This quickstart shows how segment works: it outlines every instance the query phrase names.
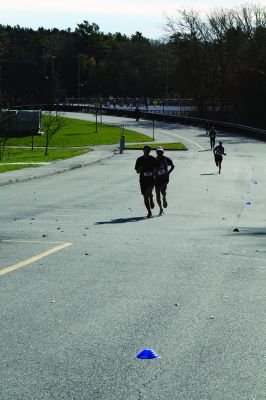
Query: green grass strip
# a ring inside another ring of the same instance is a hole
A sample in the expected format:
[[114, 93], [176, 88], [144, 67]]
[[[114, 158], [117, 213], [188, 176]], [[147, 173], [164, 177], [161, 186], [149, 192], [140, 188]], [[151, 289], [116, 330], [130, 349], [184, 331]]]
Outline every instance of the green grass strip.
[[1, 165], [0, 163], [0, 173], [8, 172], [11, 171], [18, 170], [31, 167], [39, 167], [39, 165], [30, 164], [16, 165]]
[[[98, 123], [97, 132], [96, 131], [96, 126], [94, 122], [62, 117], [63, 121], [65, 125], [51, 138], [50, 146], [65, 147], [78, 147], [91, 146], [115, 144], [119, 144], [121, 135], [120, 126], [109, 125]], [[125, 129], [124, 132], [126, 142], [141, 142], [152, 141], [151, 137], [135, 132], [131, 130]], [[32, 138], [30, 137], [26, 137], [22, 138], [13, 138], [8, 141], [9, 144], [13, 146], [31, 146]], [[45, 136], [34, 136], [33, 140], [34, 142], [34, 146], [41, 147], [45, 145]], [[47, 118], [44, 114], [43, 119]]]
[[[156, 150], [157, 147], [163, 147], [164, 150], [187, 150], [183, 143], [148, 143], [152, 150]], [[137, 150], [141, 149], [142, 150], [144, 146], [143, 144], [138, 144], [130, 145], [126, 144], [125, 149], [133, 149]]]
[[[40, 165], [30, 164], [36, 162], [50, 162], [61, 159], [65, 159], [73, 157], [84, 154], [92, 150], [87, 149], [68, 149], [70, 148], [62, 149], [54, 149], [50, 148], [47, 156], [44, 155], [44, 149], [35, 148], [34, 150], [22, 148], [9, 148], [5, 150], [4, 156], [2, 160], [0, 160], [0, 172], [5, 172], [29, 167], [37, 167]], [[18, 163], [20, 162], [27, 163], [22, 165], [19, 164], [15, 165], [4, 165], [2, 164], [14, 163]]]

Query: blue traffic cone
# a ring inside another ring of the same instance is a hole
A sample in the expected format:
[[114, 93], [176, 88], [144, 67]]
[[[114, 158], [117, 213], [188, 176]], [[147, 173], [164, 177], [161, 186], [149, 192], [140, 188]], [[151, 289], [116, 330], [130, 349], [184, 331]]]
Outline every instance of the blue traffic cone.
[[136, 358], [143, 359], [154, 359], [159, 358], [161, 357], [157, 354], [151, 349], [143, 349], [141, 352], [136, 355]]

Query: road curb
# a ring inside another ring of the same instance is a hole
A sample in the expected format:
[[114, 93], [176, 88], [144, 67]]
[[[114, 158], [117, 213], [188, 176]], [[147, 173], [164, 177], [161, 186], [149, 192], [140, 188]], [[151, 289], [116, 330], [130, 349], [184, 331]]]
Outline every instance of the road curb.
[[48, 171], [44, 171], [43, 173], [38, 174], [34, 174], [27, 176], [23, 176], [19, 177], [9, 178], [6, 180], [0, 181], [0, 186], [2, 186], [15, 183], [24, 182], [36, 179], [44, 178], [45, 177], [70, 171], [78, 168], [82, 168], [87, 166], [94, 165], [100, 162], [108, 159], [114, 156], [119, 153], [118, 149], [113, 149], [112, 152], [105, 156], [101, 157], [97, 159], [86, 161], [79, 163], [63, 167]]

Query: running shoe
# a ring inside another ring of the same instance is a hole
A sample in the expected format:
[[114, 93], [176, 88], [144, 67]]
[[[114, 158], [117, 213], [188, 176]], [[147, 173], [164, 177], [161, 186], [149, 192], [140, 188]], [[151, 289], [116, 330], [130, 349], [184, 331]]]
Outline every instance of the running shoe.
[[152, 216], [152, 214], [150, 210], [147, 215], [147, 218], [151, 218]]

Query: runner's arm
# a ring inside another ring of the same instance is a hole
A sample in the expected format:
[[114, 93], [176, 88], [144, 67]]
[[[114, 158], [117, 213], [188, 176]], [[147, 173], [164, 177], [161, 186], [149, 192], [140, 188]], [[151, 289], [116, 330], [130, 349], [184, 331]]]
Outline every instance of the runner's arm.
[[140, 163], [138, 159], [136, 160], [135, 169], [138, 174], [140, 173], [142, 169], [142, 165]]
[[168, 171], [168, 175], [169, 174], [173, 171], [175, 167], [171, 159], [170, 168]]
[[[170, 167], [168, 171], [167, 172], [168, 175], [173, 171], [175, 167], [171, 159], [166, 157], [167, 166], [168, 166]], [[167, 168], [168, 170], [168, 167]]]

